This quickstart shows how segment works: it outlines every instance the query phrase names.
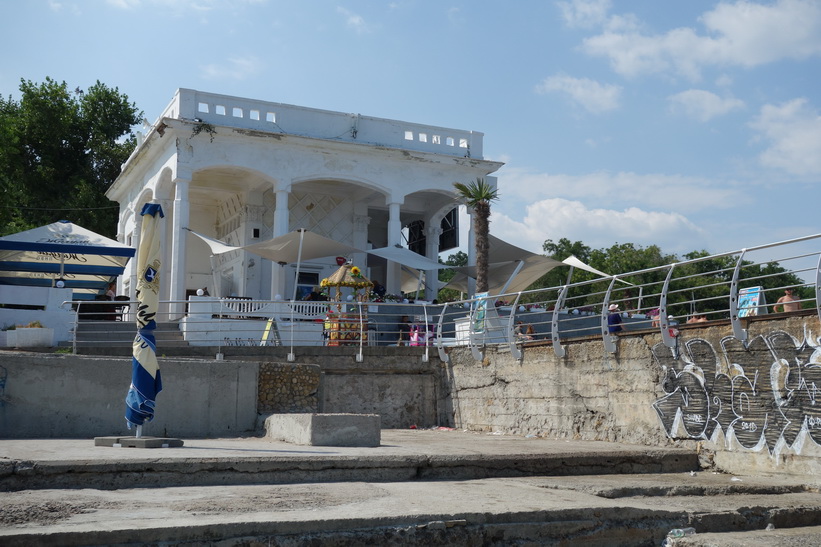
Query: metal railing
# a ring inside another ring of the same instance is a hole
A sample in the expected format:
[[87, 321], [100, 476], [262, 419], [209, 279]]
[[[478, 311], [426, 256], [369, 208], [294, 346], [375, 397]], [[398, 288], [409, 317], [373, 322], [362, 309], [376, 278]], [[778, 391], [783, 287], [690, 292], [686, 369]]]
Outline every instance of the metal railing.
[[[647, 269], [526, 291], [447, 303], [359, 301], [271, 301], [242, 298], [191, 297], [185, 303], [162, 301], [158, 315], [158, 348], [165, 343], [216, 348], [217, 355], [230, 346], [287, 346], [289, 360], [294, 360], [300, 346], [343, 346], [356, 348], [356, 360], [363, 361], [365, 346], [403, 345], [424, 347], [423, 361], [435, 350], [444, 361], [450, 346], [469, 346], [475, 358], [482, 359], [484, 346], [505, 344], [516, 358], [522, 358], [522, 348], [531, 345], [551, 345], [556, 356], [564, 356], [566, 341], [581, 337], [600, 336], [607, 352], [616, 353], [618, 336], [610, 332], [608, 321], [611, 303], [618, 306], [624, 332], [656, 329], [667, 347], [677, 348], [677, 328], [701, 316], [707, 321], [728, 320], [736, 337], [746, 343], [745, 319], [773, 312], [777, 300], [789, 288], [799, 295], [791, 306], [814, 311], [821, 318], [821, 234], [683, 261]], [[77, 310], [73, 344], [115, 344], [112, 330], [121, 330], [134, 338], [133, 302], [73, 302]], [[180, 308], [172, 304], [183, 304], [186, 311], [183, 317], [173, 317], [169, 311]]]

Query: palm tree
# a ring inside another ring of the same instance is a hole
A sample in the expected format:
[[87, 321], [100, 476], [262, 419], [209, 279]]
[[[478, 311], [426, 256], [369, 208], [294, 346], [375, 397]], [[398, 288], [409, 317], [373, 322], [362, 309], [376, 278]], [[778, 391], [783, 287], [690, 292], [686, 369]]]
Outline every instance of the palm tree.
[[483, 179], [478, 176], [476, 180], [467, 184], [456, 182], [454, 186], [460, 199], [469, 207], [474, 210], [473, 221], [475, 234], [476, 268], [477, 272], [476, 279], [476, 292], [488, 292], [489, 242], [489, 229], [490, 203], [498, 199], [497, 189]]

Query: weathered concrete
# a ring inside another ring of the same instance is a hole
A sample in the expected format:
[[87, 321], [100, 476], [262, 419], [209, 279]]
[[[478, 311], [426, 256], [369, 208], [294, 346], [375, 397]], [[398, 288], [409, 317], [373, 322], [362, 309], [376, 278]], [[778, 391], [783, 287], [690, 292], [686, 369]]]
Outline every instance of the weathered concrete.
[[[0, 438], [62, 438], [122, 435], [127, 433], [125, 418], [125, 396], [131, 381], [131, 360], [118, 358], [85, 358], [69, 355], [15, 352], [0, 352], [0, 366], [5, 377], [0, 408]], [[157, 412], [153, 421], [145, 425], [144, 434], [166, 437], [196, 436], [201, 437], [250, 434], [258, 430], [256, 405], [258, 363], [160, 359], [164, 391], [158, 395]]]
[[269, 416], [265, 419], [265, 438], [279, 440], [296, 444], [316, 446], [345, 446], [378, 447], [380, 443], [380, 416], [371, 414], [276, 414]]
[[[690, 525], [716, 539], [709, 545], [723, 545], [720, 538], [729, 532], [736, 538], [765, 538], [767, 524], [775, 525], [778, 537], [789, 537], [786, 528], [815, 525], [821, 516], [818, 480], [732, 476], [698, 469], [696, 453], [686, 449], [659, 449], [600, 442], [555, 440], [443, 430], [384, 430], [381, 447], [308, 447], [262, 439], [186, 439], [185, 447], [150, 450], [96, 447], [91, 440], [0, 440], [4, 494], [0, 498], [0, 543], [10, 546], [25, 545], [209, 544], [344, 545], [509, 545], [513, 544], [616, 545], [659, 545], [670, 529]], [[792, 531], [813, 545], [821, 538], [819, 528]]]
[[[392, 356], [389, 348], [373, 348], [373, 359], [357, 364], [348, 348], [315, 348], [321, 350], [302, 356], [294, 363], [288, 363], [284, 354], [279, 362], [173, 358], [161, 355], [159, 359], [164, 389], [158, 394], [155, 419], [145, 426], [145, 435], [172, 437], [218, 437], [262, 434], [264, 416], [274, 413], [376, 414], [385, 428], [424, 427], [448, 424], [447, 411], [441, 400], [439, 375], [443, 370], [438, 361], [422, 362], [418, 355], [396, 350]], [[131, 381], [131, 359], [28, 352], [0, 351], [0, 438], [78, 438], [129, 434], [124, 424], [125, 396]]]
[[746, 346], [735, 339], [728, 321], [680, 327], [679, 346], [674, 351], [664, 346], [657, 331], [632, 332], [619, 338], [617, 354], [607, 353], [599, 336], [567, 343], [565, 357], [557, 359], [550, 345], [526, 344], [522, 361], [515, 360], [506, 348], [486, 348], [483, 362], [476, 362], [468, 349], [453, 348], [447, 377], [456, 428], [570, 439], [604, 440], [657, 446], [678, 445], [698, 446], [706, 465], [714, 465], [729, 472], [794, 474], [812, 476], [821, 473], [821, 411], [815, 403], [817, 386], [821, 384], [821, 350], [817, 337], [821, 330], [817, 317], [809, 312], [756, 318], [747, 323], [748, 339]]
[[[745, 474], [777, 473], [813, 476], [821, 473], [821, 411], [816, 404], [815, 386], [821, 385], [821, 349], [816, 336], [821, 329], [813, 314], [797, 313], [757, 318], [746, 325], [749, 335], [746, 346], [734, 339], [728, 321], [680, 327], [679, 346], [673, 350], [662, 345], [658, 331], [636, 331], [620, 337], [616, 355], [605, 352], [600, 336], [566, 342], [567, 356], [558, 359], [549, 345], [527, 344], [520, 362], [504, 348], [486, 348], [484, 361], [476, 362], [467, 348], [449, 348], [450, 363], [443, 366], [434, 350], [426, 362], [422, 348], [368, 347], [363, 362], [357, 362], [354, 348], [298, 347], [295, 363], [286, 362], [288, 347], [232, 348], [223, 361], [160, 357], [166, 389], [158, 396], [157, 417], [147, 428], [146, 435], [213, 437], [262, 433], [262, 417], [271, 413], [378, 414], [383, 428], [454, 426], [465, 429], [555, 438], [599, 440], [656, 446], [696, 446], [705, 465]], [[0, 352], [5, 382], [0, 409], [0, 436], [61, 437], [123, 435], [122, 402], [130, 377], [130, 359], [98, 358]], [[191, 348], [192, 355], [207, 355], [209, 348]]]

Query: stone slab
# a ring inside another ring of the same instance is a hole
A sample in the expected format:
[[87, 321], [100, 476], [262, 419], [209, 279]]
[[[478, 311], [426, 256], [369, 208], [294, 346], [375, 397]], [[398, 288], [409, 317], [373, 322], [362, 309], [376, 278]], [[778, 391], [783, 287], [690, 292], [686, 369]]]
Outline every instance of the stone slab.
[[175, 448], [182, 447], [185, 443], [180, 439], [175, 438], [143, 437], [127, 437], [112, 436], [108, 437], [96, 437], [94, 440], [94, 446], [133, 448]]
[[283, 441], [295, 444], [317, 446], [361, 447], [380, 447], [381, 435], [381, 419], [379, 415], [373, 414], [331, 414], [297, 413], [295, 414], [274, 414], [267, 417], [265, 421], [266, 439]]

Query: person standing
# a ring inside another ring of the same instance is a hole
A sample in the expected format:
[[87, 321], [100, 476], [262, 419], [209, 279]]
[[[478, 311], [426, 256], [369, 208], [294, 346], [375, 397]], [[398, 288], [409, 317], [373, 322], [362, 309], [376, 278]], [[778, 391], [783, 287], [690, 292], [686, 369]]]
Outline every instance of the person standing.
[[611, 304], [608, 309], [609, 313], [608, 318], [608, 330], [610, 334], [616, 334], [623, 331], [621, 314], [619, 308], [618, 304]]
[[408, 316], [402, 316], [400, 323], [397, 325], [398, 337], [396, 345], [399, 346], [408, 345], [410, 344], [411, 326], [410, 321]]
[[794, 290], [791, 288], [786, 288], [784, 296], [778, 299], [777, 303], [773, 307], [774, 313], [779, 313], [779, 306], [781, 313], [799, 311], [801, 307], [800, 303], [794, 295]]

